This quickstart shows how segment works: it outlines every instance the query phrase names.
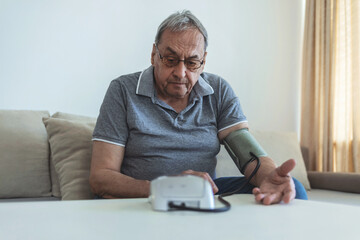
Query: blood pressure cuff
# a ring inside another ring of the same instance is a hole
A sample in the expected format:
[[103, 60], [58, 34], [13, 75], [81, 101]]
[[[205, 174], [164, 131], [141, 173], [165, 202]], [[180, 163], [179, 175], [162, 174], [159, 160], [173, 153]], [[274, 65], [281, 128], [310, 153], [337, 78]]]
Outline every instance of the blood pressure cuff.
[[242, 129], [236, 130], [230, 133], [223, 141], [224, 146], [240, 171], [243, 174], [248, 163], [253, 160], [253, 155], [259, 158], [260, 157], [267, 156], [267, 154], [256, 140], [248, 130], [246, 127]]

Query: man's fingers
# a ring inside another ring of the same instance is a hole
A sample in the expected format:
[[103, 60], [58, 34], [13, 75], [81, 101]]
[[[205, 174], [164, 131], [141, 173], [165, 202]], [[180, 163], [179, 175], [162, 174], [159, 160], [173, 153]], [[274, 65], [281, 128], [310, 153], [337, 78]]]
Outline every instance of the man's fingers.
[[255, 189], [254, 187], [252, 191], [255, 196], [257, 194], [260, 193], [260, 189], [257, 187], [255, 187]]
[[210, 183], [214, 194], [215, 194], [220, 190], [218, 188], [211, 178], [207, 179]]
[[294, 192], [290, 190], [285, 192], [283, 196], [281, 197], [282, 194], [278, 193], [261, 193], [259, 188], [255, 188], [253, 189], [253, 193], [255, 196], [255, 201], [262, 204], [267, 205], [273, 204], [282, 201], [285, 203], [288, 203], [295, 198], [295, 196]]
[[280, 194], [278, 193], [271, 193], [273, 194], [268, 194], [268, 195], [264, 197], [263, 201], [262, 201], [264, 205], [269, 205], [275, 203], [277, 203], [281, 201], [280, 196]]
[[209, 182], [212, 188], [214, 194], [215, 194], [219, 191], [218, 188], [208, 173], [204, 172], [200, 172], [191, 170], [187, 170], [183, 172], [182, 173], [182, 174], [198, 176], [198, 177], [202, 177], [203, 178]]
[[265, 196], [265, 194], [262, 194], [259, 188], [255, 187], [257, 188], [252, 189], [254, 190], [252, 191], [255, 196], [255, 201], [259, 203], [263, 203], [262, 202]]
[[291, 193], [290, 192], [286, 193], [283, 197], [283, 199], [282, 199], [284, 203], [289, 203], [292, 199]]
[[295, 160], [294, 159], [290, 159], [288, 160], [281, 165], [281, 166], [276, 169], [279, 176], [285, 177], [288, 176], [289, 172], [293, 170], [296, 164]]
[[288, 203], [292, 200], [295, 199], [296, 193], [293, 189], [289, 188], [290, 189], [285, 190], [283, 196], [282, 200], [283, 200], [284, 203]]
[[293, 170], [296, 164], [293, 159], [289, 159], [280, 166], [274, 171], [262, 182], [260, 187], [253, 188], [253, 192], [256, 201], [265, 205], [268, 205], [281, 202], [288, 203], [295, 198], [295, 186], [293, 181], [289, 174], [290, 171]]
[[277, 192], [275, 193], [261, 193], [260, 189], [258, 188], [254, 188], [253, 191], [252, 191], [255, 196], [255, 201], [259, 203], [261, 203], [265, 205], [268, 205], [280, 202], [282, 200], [281, 198], [281, 194]]

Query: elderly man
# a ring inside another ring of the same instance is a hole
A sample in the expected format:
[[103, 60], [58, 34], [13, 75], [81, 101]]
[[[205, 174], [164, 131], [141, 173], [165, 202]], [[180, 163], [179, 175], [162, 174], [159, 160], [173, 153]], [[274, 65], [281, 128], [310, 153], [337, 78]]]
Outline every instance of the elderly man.
[[[190, 174], [205, 178], [211, 183], [214, 193], [223, 193], [234, 190], [246, 180], [256, 167], [256, 161], [249, 162], [244, 170], [245, 177], [215, 179], [216, 156], [224, 139], [232, 133], [241, 129], [248, 129], [248, 123], [242, 111], [238, 98], [227, 82], [219, 76], [203, 72], [206, 61], [208, 38], [206, 30], [198, 19], [189, 10], [170, 15], [159, 27], [151, 53], [151, 66], [144, 71], [122, 76], [112, 81], [104, 99], [93, 135], [93, 150], [90, 179], [91, 187], [95, 194], [103, 198], [149, 197], [150, 181], [162, 175]], [[254, 194], [256, 201], [267, 205], [283, 201], [287, 203], [296, 197], [306, 199], [306, 192], [300, 183], [290, 177], [289, 172], [295, 167], [295, 161], [290, 159], [277, 168], [271, 158], [265, 156], [260, 157], [261, 165], [244, 192]]]

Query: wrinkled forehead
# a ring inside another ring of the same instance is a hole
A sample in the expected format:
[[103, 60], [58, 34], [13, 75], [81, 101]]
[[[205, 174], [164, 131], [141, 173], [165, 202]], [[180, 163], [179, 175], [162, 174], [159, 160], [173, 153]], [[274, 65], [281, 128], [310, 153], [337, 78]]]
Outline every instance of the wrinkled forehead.
[[193, 55], [195, 54], [200, 56], [204, 56], [204, 38], [198, 29], [194, 28], [181, 31], [171, 31], [168, 29], [164, 31], [159, 42], [158, 47], [165, 51], [169, 51], [170, 53], [174, 53], [179, 55], [183, 54], [188, 55]]

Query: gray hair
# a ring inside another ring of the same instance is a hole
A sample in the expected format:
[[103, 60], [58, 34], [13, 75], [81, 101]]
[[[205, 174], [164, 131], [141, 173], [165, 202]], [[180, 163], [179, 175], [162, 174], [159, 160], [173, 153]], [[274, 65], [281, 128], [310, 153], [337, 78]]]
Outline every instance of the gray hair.
[[204, 38], [204, 50], [206, 51], [208, 44], [208, 37], [207, 32], [205, 28], [199, 20], [188, 10], [184, 10], [181, 12], [177, 12], [173, 14], [172, 14], [162, 22], [158, 28], [157, 33], [155, 39], [155, 44], [158, 45], [160, 41], [162, 35], [165, 30], [168, 29], [173, 32], [179, 32], [194, 28], [198, 29], [203, 36]]

